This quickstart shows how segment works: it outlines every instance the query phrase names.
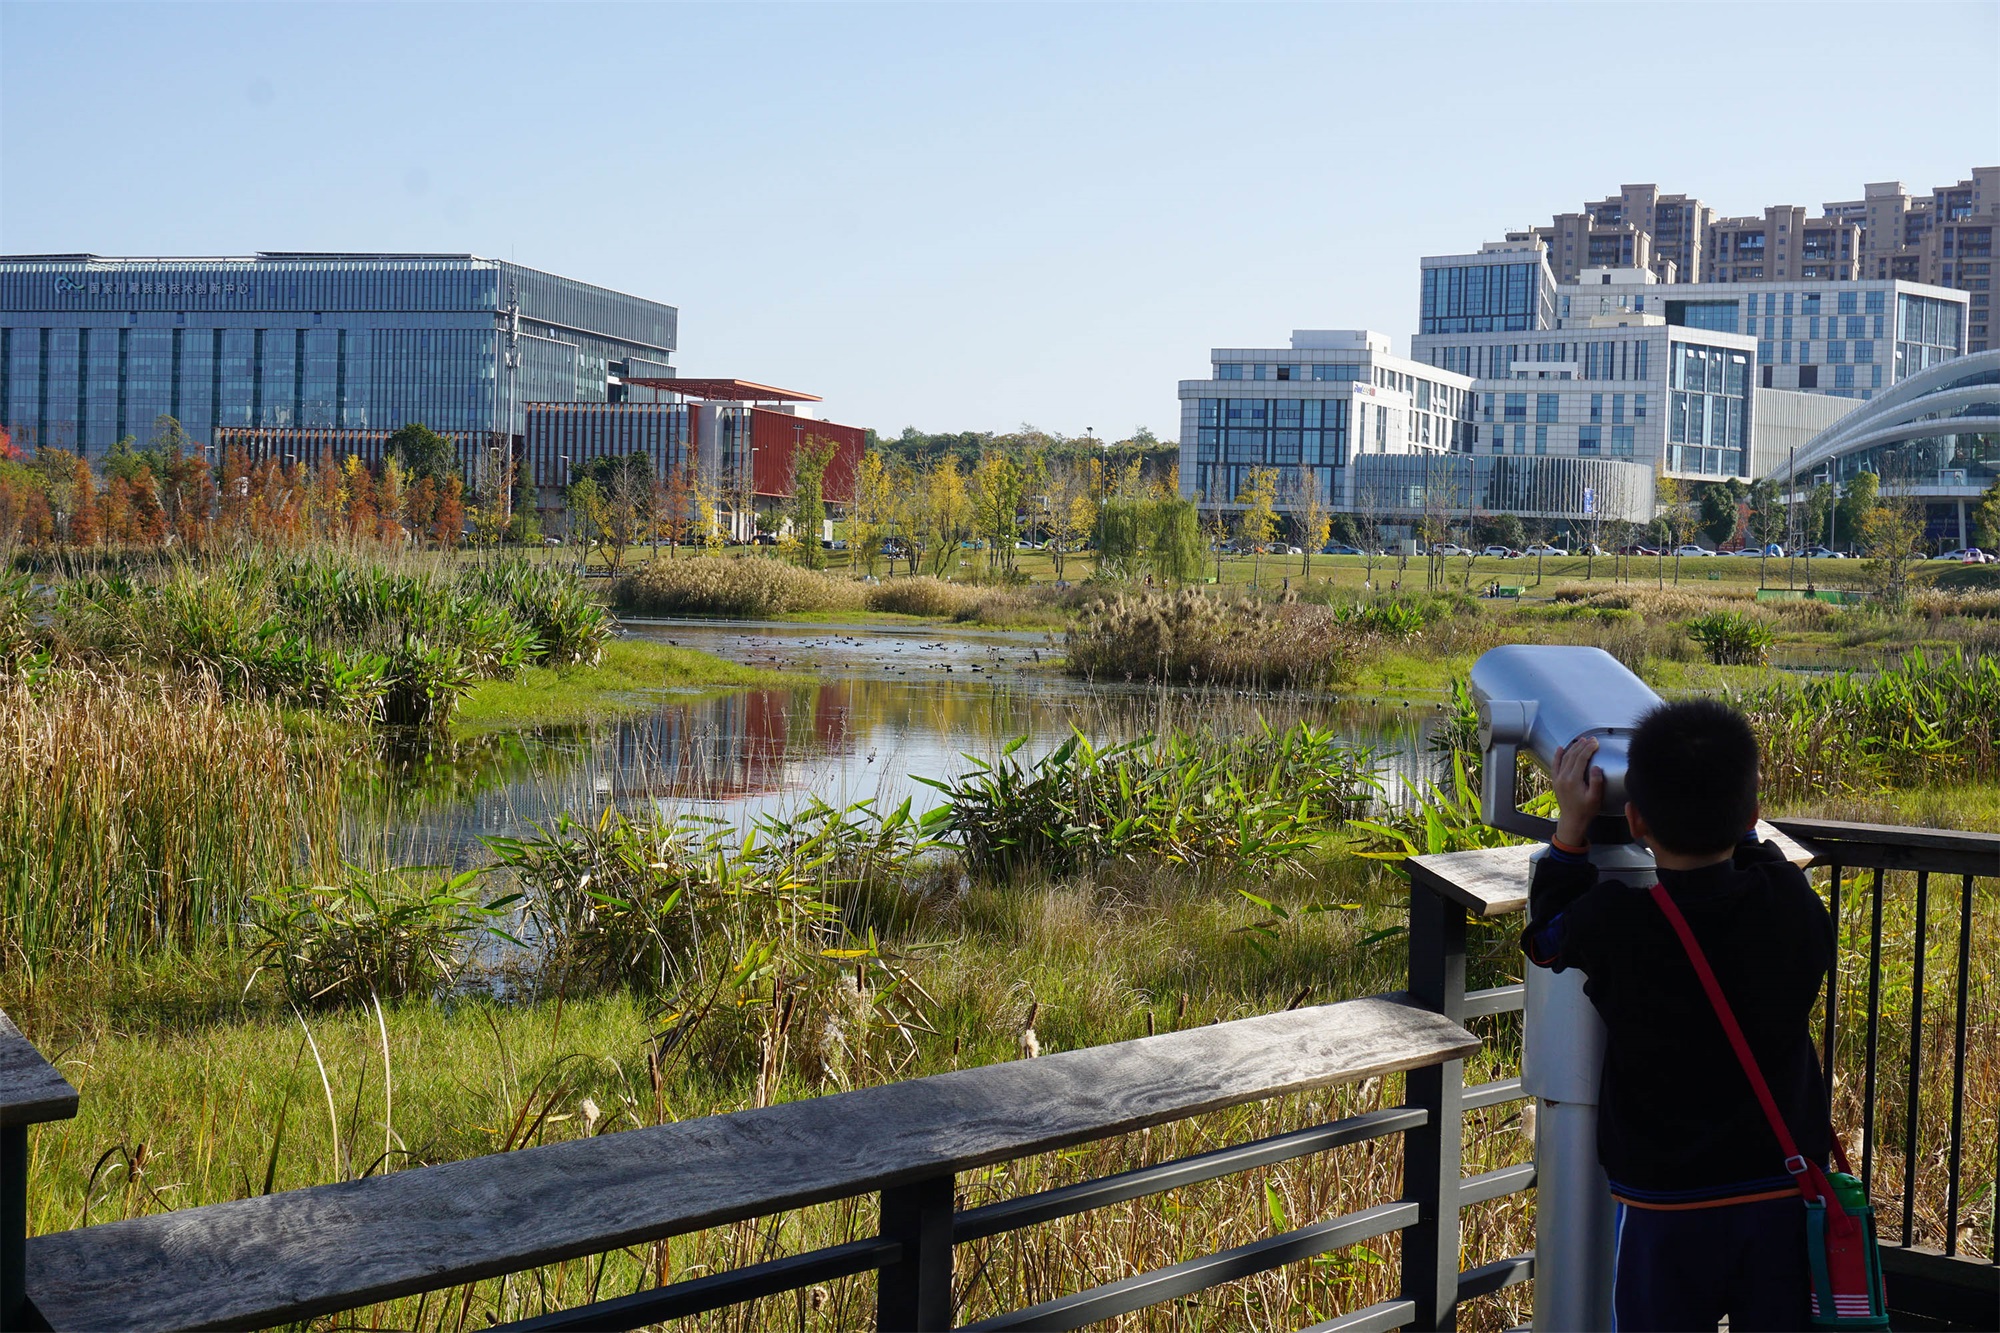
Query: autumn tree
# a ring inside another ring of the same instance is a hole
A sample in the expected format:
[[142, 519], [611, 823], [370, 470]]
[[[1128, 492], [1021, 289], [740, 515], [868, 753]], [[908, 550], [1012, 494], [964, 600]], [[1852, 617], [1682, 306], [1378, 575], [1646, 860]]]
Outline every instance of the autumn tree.
[[1047, 466], [1043, 510], [1046, 545], [1051, 558], [1055, 579], [1065, 580], [1065, 563], [1068, 555], [1078, 550], [1093, 528], [1096, 516], [1096, 507], [1088, 468], [1071, 459], [1060, 459]]
[[848, 532], [853, 558], [873, 577], [893, 518], [894, 502], [890, 470], [881, 451], [871, 448], [863, 454], [855, 470], [854, 497], [849, 510]]
[[41, 517], [44, 510], [36, 510], [39, 541], [61, 545], [73, 541], [71, 530], [74, 518], [80, 506], [89, 504], [88, 469], [86, 463], [81, 486], [78, 477], [79, 456], [69, 450], [45, 445], [37, 449], [32, 465], [35, 488], [39, 491], [47, 517]]
[[962, 542], [967, 539], [973, 516], [973, 505], [965, 477], [955, 456], [947, 454], [929, 467], [922, 478], [923, 525], [929, 550], [927, 560], [934, 575], [942, 576], [949, 570]]
[[826, 562], [825, 548], [821, 545], [826, 516], [824, 493], [825, 474], [838, 452], [838, 441], [816, 436], [807, 436], [794, 451], [793, 499], [791, 504], [793, 523], [800, 541], [799, 562], [808, 568], [823, 569]]
[[1240, 539], [1251, 545], [1253, 553], [1253, 585], [1259, 580], [1261, 555], [1264, 545], [1271, 541], [1276, 531], [1277, 523], [1275, 507], [1278, 474], [1274, 468], [1251, 469], [1235, 501], [1244, 507], [1237, 517], [1237, 529]]
[[240, 446], [231, 444], [223, 450], [216, 504], [215, 525], [220, 536], [230, 544], [241, 545], [252, 539], [251, 518], [252, 502], [251, 467], [247, 454]]
[[462, 539], [465, 522], [463, 499], [464, 488], [462, 480], [456, 476], [449, 476], [439, 485], [436, 507], [430, 523], [430, 536], [434, 545], [446, 550], [456, 548]]
[[988, 575], [1015, 567], [1015, 544], [1018, 538], [1017, 516], [1025, 489], [1025, 476], [1013, 460], [994, 450], [982, 457], [971, 476], [970, 494], [974, 508], [976, 529], [986, 545], [986, 566]]
[[373, 538], [378, 534], [380, 515], [375, 503], [373, 476], [359, 457], [350, 454], [341, 466], [340, 477], [341, 512], [348, 535], [358, 538]]
[[417, 535], [413, 523], [406, 522], [409, 516], [404, 512], [407, 494], [404, 471], [395, 454], [389, 453], [385, 457], [375, 481], [375, 502], [378, 513], [378, 537], [384, 541], [415, 540]]
[[1302, 465], [1291, 470], [1284, 491], [1284, 503], [1301, 532], [1302, 576], [1309, 579], [1312, 556], [1329, 541], [1333, 518], [1333, 510], [1316, 470]]

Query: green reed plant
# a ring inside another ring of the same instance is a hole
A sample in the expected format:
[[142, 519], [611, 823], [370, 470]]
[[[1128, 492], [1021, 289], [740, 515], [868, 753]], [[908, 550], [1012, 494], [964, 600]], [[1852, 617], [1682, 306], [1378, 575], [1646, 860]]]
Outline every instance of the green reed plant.
[[1689, 637], [1702, 646], [1715, 665], [1759, 665], [1765, 661], [1776, 635], [1768, 625], [1746, 613], [1734, 611], [1713, 611], [1688, 620], [1685, 627]]
[[477, 868], [452, 875], [431, 867], [408, 867], [373, 873], [348, 864], [335, 884], [294, 886], [255, 897], [248, 929], [253, 968], [277, 976], [288, 999], [297, 1007], [332, 1007], [439, 993], [461, 973], [473, 949], [484, 936], [515, 942], [505, 926], [515, 895], [482, 902], [477, 888], [483, 872]]
[[2000, 659], [1953, 652], [1934, 655], [1918, 650], [1905, 655], [1895, 667], [1867, 676], [1844, 673], [1795, 685], [1771, 686], [1737, 700], [1757, 730], [1764, 752], [1764, 784], [1769, 797], [1780, 800], [1867, 789], [1878, 784], [1925, 785], [1992, 777], [2000, 772]]
[[[438, 727], [448, 721], [458, 699], [481, 679], [511, 678], [524, 666], [596, 662], [615, 622], [570, 573], [517, 561], [468, 567], [455, 576], [434, 566], [387, 567], [324, 551], [265, 561], [248, 558], [180, 562], [134, 572], [118, 568], [74, 578], [54, 587], [46, 612], [26, 619], [26, 648], [43, 650], [61, 661], [134, 664], [211, 677], [229, 694], [252, 696], [398, 726]], [[4, 607], [19, 596], [0, 588], [0, 635], [8, 622]]]
[[995, 761], [974, 759], [972, 772], [948, 782], [916, 777], [944, 794], [945, 804], [925, 818], [928, 831], [953, 840], [973, 874], [1001, 878], [1091, 870], [1109, 861], [1146, 859], [1193, 866], [1214, 865], [1266, 870], [1297, 866], [1375, 791], [1373, 752], [1341, 742], [1333, 731], [1301, 722], [1281, 731], [1266, 724], [1255, 734], [1230, 738], [1179, 731], [1099, 748], [1079, 731], [1028, 766], [1015, 757], [1026, 738], [1014, 740]]

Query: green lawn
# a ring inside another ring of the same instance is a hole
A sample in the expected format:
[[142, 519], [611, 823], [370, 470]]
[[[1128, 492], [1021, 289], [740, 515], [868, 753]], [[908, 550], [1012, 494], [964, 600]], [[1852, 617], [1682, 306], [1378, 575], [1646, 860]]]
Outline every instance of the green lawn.
[[653, 640], [628, 638], [609, 641], [598, 665], [524, 669], [514, 679], [482, 681], [461, 703], [454, 720], [461, 728], [478, 729], [573, 723], [625, 711], [639, 711], [656, 706], [660, 692], [700, 689], [769, 688], [810, 684], [809, 677], [748, 667], [696, 650], [670, 646]]

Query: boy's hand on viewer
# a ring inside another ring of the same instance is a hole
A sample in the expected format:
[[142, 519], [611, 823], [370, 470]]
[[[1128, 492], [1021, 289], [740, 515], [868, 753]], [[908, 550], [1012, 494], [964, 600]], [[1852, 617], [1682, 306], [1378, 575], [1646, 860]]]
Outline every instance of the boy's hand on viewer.
[[1556, 753], [1552, 778], [1560, 809], [1555, 838], [1569, 847], [1581, 847], [1587, 844], [1589, 824], [1601, 811], [1604, 797], [1605, 774], [1591, 763], [1598, 749], [1597, 738], [1585, 736], [1560, 749]]

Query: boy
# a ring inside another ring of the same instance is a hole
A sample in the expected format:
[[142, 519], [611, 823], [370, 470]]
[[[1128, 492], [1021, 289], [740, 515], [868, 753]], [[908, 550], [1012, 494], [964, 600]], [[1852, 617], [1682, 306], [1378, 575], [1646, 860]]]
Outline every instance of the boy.
[[[1590, 765], [1598, 743], [1586, 736], [1557, 753], [1553, 780], [1561, 811], [1549, 854], [1535, 869], [1523, 948], [1536, 966], [1585, 971], [1584, 988], [1607, 1025], [1607, 1049], [1599, 1101], [1598, 1151], [1618, 1206], [1613, 1306], [1621, 1331], [1713, 1329], [1726, 1314], [1732, 1333], [1803, 1329], [1808, 1319], [1808, 1278], [1803, 1204], [1775, 1139], [1674, 930], [1646, 890], [1614, 885], [1598, 889], [1585, 838], [1605, 794], [1603, 771]], [[1821, 984], [1834, 959], [1833, 923], [1802, 872], [1756, 838], [1758, 750], [1746, 720], [1721, 702], [1703, 700], [1662, 705], [1642, 718], [1629, 743], [1626, 815], [1635, 838], [1653, 850], [1660, 877], [1709, 959], [1801, 1152], [1823, 1165], [1829, 1150], [1828, 1104], [1808, 1025]]]

